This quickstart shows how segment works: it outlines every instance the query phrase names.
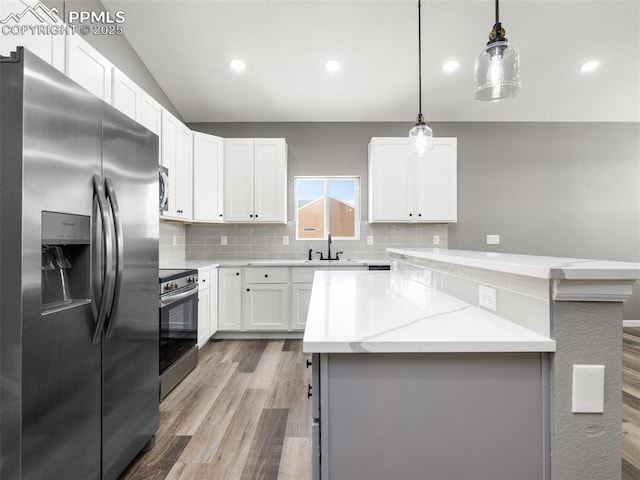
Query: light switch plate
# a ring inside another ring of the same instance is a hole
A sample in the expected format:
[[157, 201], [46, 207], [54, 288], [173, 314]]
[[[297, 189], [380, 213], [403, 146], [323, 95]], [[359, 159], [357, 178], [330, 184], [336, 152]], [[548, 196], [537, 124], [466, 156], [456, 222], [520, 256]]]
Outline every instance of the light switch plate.
[[574, 413], [603, 413], [604, 399], [604, 379], [605, 365], [573, 365], [572, 411]]
[[221, 245], [227, 245], [227, 238], [226, 236], [222, 236], [220, 237]]
[[433, 235], [432, 241], [433, 245], [439, 245], [440, 243], [440, 239], [439, 235]]
[[367, 245], [373, 245], [374, 243], [373, 235], [367, 235]]

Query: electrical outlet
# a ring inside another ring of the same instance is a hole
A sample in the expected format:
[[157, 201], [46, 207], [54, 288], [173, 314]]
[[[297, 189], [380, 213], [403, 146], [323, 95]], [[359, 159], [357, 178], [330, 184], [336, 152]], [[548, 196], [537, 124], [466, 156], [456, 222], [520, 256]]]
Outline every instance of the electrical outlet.
[[433, 245], [439, 245], [440, 243], [440, 239], [439, 235], [433, 235], [432, 241]]
[[486, 235], [486, 244], [491, 245], [495, 245], [500, 244], [500, 235], [498, 234], [493, 234], [489, 235]]
[[479, 305], [493, 311], [497, 311], [497, 296], [496, 289], [491, 288], [483, 285], [479, 285]]
[[175, 235], [173, 235], [172, 244], [173, 246], [177, 246], [177, 236]]
[[220, 239], [220, 244], [223, 245], [227, 245], [227, 236], [221, 236]]
[[373, 245], [374, 243], [373, 235], [367, 235], [367, 245]]
[[285, 245], [289, 245], [289, 237], [288, 235], [284, 235], [282, 238], [282, 244]]

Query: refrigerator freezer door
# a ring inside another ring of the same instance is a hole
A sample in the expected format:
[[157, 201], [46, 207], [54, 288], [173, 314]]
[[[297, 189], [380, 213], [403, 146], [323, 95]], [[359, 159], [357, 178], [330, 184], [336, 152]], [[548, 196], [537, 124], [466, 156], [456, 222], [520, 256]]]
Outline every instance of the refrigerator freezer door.
[[114, 297], [115, 310], [108, 317], [105, 328], [108, 335], [103, 338], [103, 480], [114, 480], [155, 434], [159, 423], [159, 331], [158, 308], [158, 240], [159, 231], [157, 210], [158, 194], [158, 137], [107, 104], [103, 106], [103, 179], [112, 205], [118, 208], [113, 223], [120, 228], [116, 257], [121, 258], [117, 271], [120, 279]]
[[[24, 51], [22, 88], [19, 82], [13, 83], [2, 72], [3, 98], [11, 84], [15, 89], [14, 94], [22, 96], [22, 111], [14, 112], [14, 122], [23, 124], [21, 158], [2, 158], [2, 162], [23, 162], [22, 195], [14, 197], [15, 207], [22, 214], [22, 252], [16, 251], [13, 255], [22, 256], [21, 282], [22, 288], [22, 479], [67, 478], [99, 479], [101, 418], [100, 413], [101, 391], [101, 344], [93, 345], [91, 340], [95, 325], [92, 309], [96, 299], [48, 314], [41, 310], [42, 226], [42, 211], [48, 211], [76, 215], [90, 218], [93, 213], [93, 191], [92, 176], [101, 172], [101, 102], [83, 89], [28, 51]], [[89, 246], [80, 251], [61, 272], [78, 282], [86, 289], [91, 280]], [[19, 178], [8, 179], [3, 176], [3, 182], [20, 182]], [[81, 265], [87, 266], [82, 272], [72, 272]], [[2, 123], [3, 142], [8, 140]], [[11, 321], [20, 321], [19, 313]], [[62, 246], [68, 253], [72, 247]], [[69, 279], [70, 292], [74, 283]], [[18, 135], [13, 141], [21, 142]]]

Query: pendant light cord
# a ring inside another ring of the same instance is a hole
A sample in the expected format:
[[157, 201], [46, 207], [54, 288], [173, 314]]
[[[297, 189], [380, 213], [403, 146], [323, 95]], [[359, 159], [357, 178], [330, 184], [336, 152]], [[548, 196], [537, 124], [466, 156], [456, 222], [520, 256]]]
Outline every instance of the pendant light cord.
[[421, 60], [421, 0], [418, 0], [418, 44], [419, 66], [419, 122], [422, 117], [422, 97], [421, 90], [422, 78], [421, 73], [422, 75]]
[[496, 25], [499, 24], [499, 0], [495, 0], [495, 12], [496, 22], [495, 20]]

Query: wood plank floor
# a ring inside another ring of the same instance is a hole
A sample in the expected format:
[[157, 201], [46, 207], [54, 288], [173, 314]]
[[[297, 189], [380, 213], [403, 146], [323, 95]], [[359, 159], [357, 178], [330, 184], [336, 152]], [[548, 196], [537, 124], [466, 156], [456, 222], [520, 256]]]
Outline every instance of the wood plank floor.
[[[198, 367], [160, 405], [161, 417], [156, 446], [149, 452], [139, 456], [121, 476], [119, 480], [311, 480], [311, 459], [310, 402], [305, 395], [311, 371], [305, 368], [306, 355], [302, 353], [302, 342], [298, 340], [226, 340], [207, 344], [200, 352]], [[640, 328], [624, 328], [623, 357], [622, 480], [640, 480]]]
[[623, 453], [622, 466], [622, 480], [640, 480], [640, 328], [625, 328], [623, 336], [623, 400], [622, 449]]
[[311, 403], [306, 394], [311, 372], [304, 367], [308, 356], [302, 353], [302, 342], [298, 340], [226, 340], [208, 343], [200, 352], [198, 366], [160, 405], [160, 426], [157, 436], [157, 444], [151, 451], [140, 455], [121, 476], [121, 480], [310, 480], [312, 475], [311, 458]]

